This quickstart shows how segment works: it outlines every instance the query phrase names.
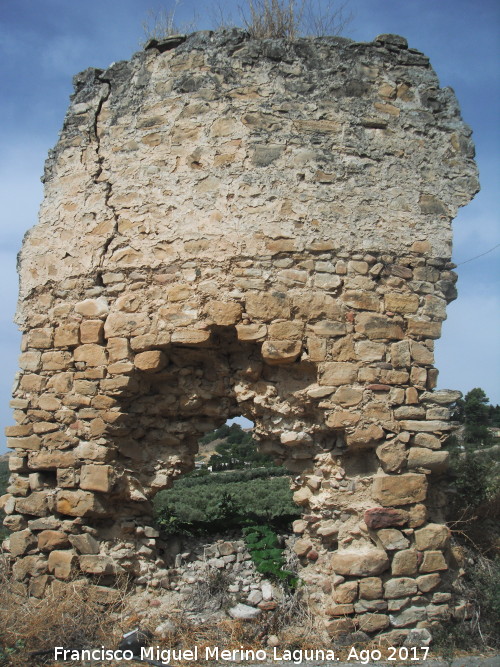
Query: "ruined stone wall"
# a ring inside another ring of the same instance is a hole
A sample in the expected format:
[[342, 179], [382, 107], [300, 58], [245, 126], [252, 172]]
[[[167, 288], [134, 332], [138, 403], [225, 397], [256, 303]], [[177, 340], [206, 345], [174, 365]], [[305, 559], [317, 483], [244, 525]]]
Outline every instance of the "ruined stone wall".
[[46, 164], [44, 200], [39, 223], [27, 234], [20, 257], [21, 294], [17, 318], [25, 335], [12, 406], [17, 424], [7, 429], [12, 479], [4, 504], [16, 577], [38, 596], [53, 579], [65, 580], [78, 570], [105, 583], [124, 571], [146, 584], [162, 564], [150, 518], [152, 496], [192, 467], [199, 436], [237, 414], [253, 419], [260, 447], [294, 472], [294, 498], [306, 511], [294, 528], [310, 599], [332, 636], [358, 627], [367, 632], [391, 631], [393, 640], [448, 614], [447, 595], [439, 592], [447, 565], [448, 531], [443, 523], [439, 475], [445, 470], [447, 454], [440, 446], [450, 429], [448, 406], [459, 394], [437, 390], [432, 354], [448, 302], [456, 297], [451, 252], [451, 220], [478, 190], [470, 131], [463, 123], [452, 90], [441, 89], [427, 58], [398, 37], [387, 35], [365, 44], [337, 38], [252, 41], [240, 30], [168, 40], [104, 71], [89, 69], [75, 77], [75, 90], [59, 141]]

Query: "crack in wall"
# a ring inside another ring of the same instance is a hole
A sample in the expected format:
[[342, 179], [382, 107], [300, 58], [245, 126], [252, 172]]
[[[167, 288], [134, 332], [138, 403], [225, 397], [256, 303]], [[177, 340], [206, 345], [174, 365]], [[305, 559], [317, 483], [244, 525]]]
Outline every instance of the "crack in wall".
[[99, 78], [100, 82], [106, 85], [106, 90], [99, 100], [95, 113], [92, 129], [93, 139], [96, 145], [95, 151], [97, 158], [97, 169], [92, 175], [93, 182], [97, 185], [104, 184], [104, 205], [111, 213], [114, 223], [112, 232], [104, 242], [96, 273], [96, 282], [100, 282], [103, 264], [108, 250], [118, 231], [118, 227], [119, 217], [114, 207], [110, 202], [112, 195], [112, 183], [108, 180], [102, 181], [98, 179], [105, 170], [104, 165], [105, 159], [101, 151], [101, 143], [98, 130], [99, 120], [104, 104], [107, 102], [111, 93], [111, 82], [109, 79]]

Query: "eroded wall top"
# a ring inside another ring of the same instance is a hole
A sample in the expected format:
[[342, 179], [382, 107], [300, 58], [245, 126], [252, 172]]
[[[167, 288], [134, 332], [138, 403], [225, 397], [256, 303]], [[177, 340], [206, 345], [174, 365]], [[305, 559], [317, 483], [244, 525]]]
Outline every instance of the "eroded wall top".
[[452, 89], [441, 88], [426, 56], [407, 46], [405, 39], [388, 34], [366, 44], [338, 38], [252, 41], [240, 30], [213, 33], [203, 32], [138, 53], [130, 61], [113, 64], [107, 71], [89, 69], [75, 77], [75, 90], [61, 136], [46, 165], [45, 196], [38, 223], [26, 236], [20, 260], [21, 293], [18, 320], [22, 323], [29, 308], [29, 295], [51, 282], [52, 286], [74, 276], [93, 276], [98, 285], [102, 272], [145, 267], [158, 268], [179, 261], [209, 262], [217, 258], [271, 257], [278, 252], [384, 250], [402, 255], [421, 242], [429, 257], [451, 257], [451, 222], [459, 207], [467, 203], [479, 188], [470, 129], [462, 121]]

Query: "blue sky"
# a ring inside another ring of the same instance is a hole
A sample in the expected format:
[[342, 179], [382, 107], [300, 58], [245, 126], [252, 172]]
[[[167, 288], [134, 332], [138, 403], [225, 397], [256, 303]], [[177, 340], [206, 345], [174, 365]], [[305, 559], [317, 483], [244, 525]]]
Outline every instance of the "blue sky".
[[[143, 24], [148, 18], [148, 12], [171, 6], [159, 0], [0, 0], [0, 201], [0, 427], [11, 424], [9, 399], [21, 339], [12, 321], [17, 297], [16, 257], [25, 231], [35, 224], [42, 195], [40, 180], [47, 151], [55, 144], [72, 89], [71, 76], [90, 66], [106, 68], [111, 62], [129, 58], [144, 38]], [[350, 0], [348, 7], [354, 16], [344, 35], [359, 41], [371, 41], [377, 34], [390, 32], [405, 36], [411, 46], [428, 54], [442, 84], [455, 89], [465, 121], [473, 128], [482, 189], [473, 202], [461, 211], [455, 222], [454, 262], [460, 264], [500, 243], [499, 207], [500, 99], [500, 2], [493, 0]], [[436, 364], [440, 371], [439, 386], [467, 391], [476, 386], [483, 387], [493, 403], [500, 403], [500, 372], [498, 334], [500, 330], [499, 285], [500, 247], [483, 257], [459, 266], [459, 299], [450, 306], [442, 337], [436, 347]], [[176, 12], [179, 23], [192, 21], [195, 12], [198, 16], [198, 29], [213, 28], [212, 1], [183, 0]], [[238, 3], [221, 0], [221, 8], [234, 8]], [[313, 0], [324, 6], [328, 0]], [[0, 452], [6, 448], [0, 438]]]

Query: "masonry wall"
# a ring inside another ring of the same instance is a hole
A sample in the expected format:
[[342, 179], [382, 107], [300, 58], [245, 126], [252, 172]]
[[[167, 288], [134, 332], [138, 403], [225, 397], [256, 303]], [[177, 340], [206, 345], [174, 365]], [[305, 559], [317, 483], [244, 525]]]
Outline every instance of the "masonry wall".
[[447, 303], [456, 297], [451, 251], [451, 220], [478, 190], [470, 131], [463, 123], [452, 90], [441, 89], [426, 57], [392, 34], [364, 44], [338, 38], [253, 41], [237, 30], [165, 40], [104, 71], [89, 69], [75, 77], [75, 90], [59, 141], [46, 163], [44, 200], [38, 224], [27, 234], [20, 257], [21, 289], [17, 320], [25, 335], [12, 405], [17, 425], [7, 428], [13, 478], [4, 502], [16, 577], [39, 596], [52, 580], [65, 580], [79, 570], [92, 580], [111, 583], [118, 572], [128, 572], [144, 583], [154, 581], [160, 562], [150, 518], [152, 496], [194, 465], [198, 437], [240, 413], [253, 420], [260, 447], [294, 472], [294, 497], [306, 513], [293, 527], [311, 601], [332, 637], [358, 628], [400, 641], [412, 627], [425, 627], [451, 613], [442, 583], [448, 568], [448, 529], [442, 524], [445, 499], [438, 483], [448, 457], [440, 445], [451, 429], [448, 406], [459, 393], [437, 390], [433, 351]]

